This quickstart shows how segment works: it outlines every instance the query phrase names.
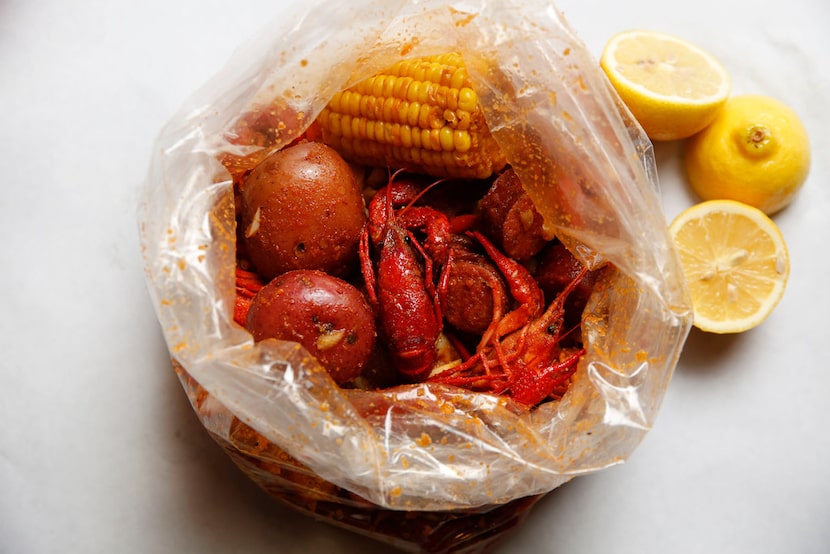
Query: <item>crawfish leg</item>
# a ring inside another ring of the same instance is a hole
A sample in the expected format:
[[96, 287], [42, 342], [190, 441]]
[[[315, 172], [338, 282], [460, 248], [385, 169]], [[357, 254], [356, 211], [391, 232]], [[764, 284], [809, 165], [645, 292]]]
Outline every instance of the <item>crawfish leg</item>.
[[527, 269], [519, 263], [503, 254], [488, 240], [478, 232], [473, 231], [469, 233], [479, 242], [507, 280], [511, 294], [521, 305], [506, 315], [496, 326], [485, 333], [489, 340], [490, 336], [500, 337], [520, 328], [542, 313], [544, 306], [544, 298], [541, 290]]
[[377, 293], [377, 282], [370, 254], [369, 245], [369, 227], [367, 223], [364, 227], [361, 233], [359, 247], [359, 256], [361, 268], [367, 292], [368, 297], [373, 308], [377, 311], [379, 303]]
[[437, 322], [441, 322], [443, 318], [442, 311], [436, 292], [433, 275], [433, 261], [423, 247], [410, 231], [407, 231], [407, 236], [410, 242], [415, 248], [421, 256], [424, 262], [424, 287], [432, 301]]

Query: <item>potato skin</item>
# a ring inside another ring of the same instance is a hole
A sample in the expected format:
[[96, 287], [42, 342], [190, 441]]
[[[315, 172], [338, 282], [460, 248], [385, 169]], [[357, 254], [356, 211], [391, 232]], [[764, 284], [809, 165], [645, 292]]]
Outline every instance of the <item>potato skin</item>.
[[336, 151], [321, 143], [307, 142], [291, 146], [272, 154], [256, 166], [240, 186], [242, 236], [248, 256], [259, 272], [268, 280], [284, 272], [297, 269], [318, 269], [337, 276], [346, 276], [356, 265], [360, 232], [366, 219], [364, 201], [361, 189], [351, 168]]
[[269, 338], [295, 341], [301, 344], [325, 367], [338, 384], [344, 384], [358, 376], [369, 359], [375, 344], [376, 334], [373, 312], [363, 295], [352, 285], [338, 278], [317, 270], [294, 270], [279, 276], [263, 287], [252, 299], [245, 325], [257, 342]]

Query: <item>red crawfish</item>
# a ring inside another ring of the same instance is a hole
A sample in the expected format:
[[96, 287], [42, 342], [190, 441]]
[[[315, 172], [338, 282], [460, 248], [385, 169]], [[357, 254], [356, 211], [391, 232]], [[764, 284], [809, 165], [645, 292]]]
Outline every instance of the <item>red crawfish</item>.
[[474, 354], [458, 365], [430, 377], [429, 381], [466, 387], [498, 394], [506, 394], [518, 402], [529, 407], [537, 405], [565, 384], [575, 370], [584, 349], [575, 349], [564, 352], [559, 345], [566, 331], [563, 327], [565, 300], [589, 271], [585, 268], [546, 308], [540, 303], [543, 295], [535, 281], [522, 265], [505, 256], [479, 233], [472, 233], [508, 280], [512, 296], [521, 302], [518, 308], [492, 323]]
[[247, 314], [250, 307], [251, 301], [256, 294], [265, 284], [259, 276], [255, 273], [241, 268], [237, 266], [235, 276], [235, 293], [234, 321], [244, 327], [246, 323]]
[[[404, 379], [411, 382], [422, 382], [429, 374], [437, 360], [436, 341], [442, 329], [440, 306], [436, 301], [431, 258], [397, 215], [395, 209], [393, 183], [396, 173], [384, 189], [378, 192], [369, 204], [369, 218], [362, 231], [359, 251], [362, 271], [370, 301], [379, 319], [380, 332], [384, 337], [395, 367]], [[376, 269], [371, 254], [370, 243], [376, 248]]]

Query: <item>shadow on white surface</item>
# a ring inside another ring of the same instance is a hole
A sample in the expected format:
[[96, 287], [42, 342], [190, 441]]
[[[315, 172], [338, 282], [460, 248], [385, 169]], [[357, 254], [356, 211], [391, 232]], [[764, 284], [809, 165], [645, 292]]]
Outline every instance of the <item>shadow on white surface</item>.
[[685, 375], [692, 377], [692, 373], [701, 377], [711, 373], [724, 372], [721, 364], [738, 351], [748, 342], [749, 334], [718, 334], [706, 333], [693, 327], [690, 332], [681, 355], [682, 363], [678, 365], [678, 371], [683, 371]]

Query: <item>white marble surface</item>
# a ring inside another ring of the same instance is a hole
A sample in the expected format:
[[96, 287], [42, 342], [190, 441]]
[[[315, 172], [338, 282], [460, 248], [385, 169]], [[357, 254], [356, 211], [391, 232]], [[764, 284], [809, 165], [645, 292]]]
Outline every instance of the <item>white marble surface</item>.
[[[172, 371], [145, 288], [134, 211], [156, 133], [186, 98], [218, 69], [234, 48], [280, 11], [284, 1], [148, 0], [139, 3], [78, 0], [73, 2], [6, 0], [0, 2], [0, 157], [3, 185], [0, 263], [0, 553], [83, 552], [246, 552], [387, 552], [388, 548], [298, 516], [273, 502], [243, 477], [200, 427]], [[691, 39], [719, 57], [733, 76], [735, 93], [755, 92], [780, 97], [802, 115], [811, 136], [814, 158], [811, 175], [798, 200], [775, 218], [790, 246], [792, 273], [787, 293], [773, 316], [758, 329], [739, 336], [718, 337], [692, 331], [654, 429], [627, 463], [569, 483], [540, 502], [523, 528], [500, 545], [496, 552], [642, 553], [751, 552], [826, 553], [830, 540], [830, 436], [827, 411], [830, 381], [827, 327], [830, 223], [829, 144], [830, 65], [826, 59], [830, 6], [823, 0], [766, 3], [743, 0], [700, 0], [684, 4], [646, 0], [609, 3], [561, 0], [559, 6], [595, 55], [613, 32], [634, 27], [667, 31]], [[679, 172], [679, 145], [666, 143], [656, 148], [667, 218], [694, 202]]]

